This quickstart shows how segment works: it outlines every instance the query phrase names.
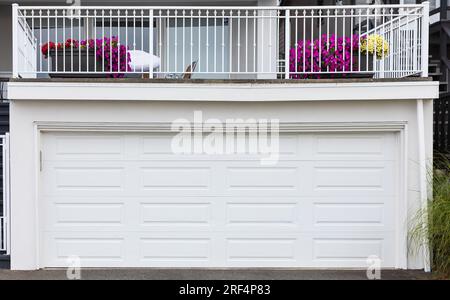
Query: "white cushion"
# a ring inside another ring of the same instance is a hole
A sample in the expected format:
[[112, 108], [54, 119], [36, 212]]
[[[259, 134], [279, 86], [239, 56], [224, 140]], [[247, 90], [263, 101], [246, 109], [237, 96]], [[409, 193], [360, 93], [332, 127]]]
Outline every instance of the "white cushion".
[[161, 60], [158, 56], [153, 55], [147, 52], [140, 50], [129, 50], [131, 62], [130, 63], [131, 71], [142, 72], [140, 71], [147, 72], [150, 70], [150, 66], [152, 66], [152, 69], [158, 68], [160, 66]]

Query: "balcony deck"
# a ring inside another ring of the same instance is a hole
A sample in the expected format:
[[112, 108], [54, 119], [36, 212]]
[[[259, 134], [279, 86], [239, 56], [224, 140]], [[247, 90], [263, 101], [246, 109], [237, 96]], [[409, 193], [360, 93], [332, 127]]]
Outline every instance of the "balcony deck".
[[12, 78], [6, 81], [12, 82], [31, 83], [95, 83], [100, 84], [104, 83], [111, 84], [132, 83], [147, 84], [259, 84], [263, 85], [272, 84], [292, 84], [296, 85], [309, 84], [333, 84], [342, 83], [346, 84], [351, 83], [378, 83], [413, 82], [426, 82], [433, 81], [432, 77], [409, 76], [411, 77], [389, 78], [334, 78], [312, 79], [300, 79], [296, 80], [288, 79], [180, 79], [158, 78], [91, 78], [87, 77], [67, 78]]
[[73, 101], [159, 101], [172, 102], [181, 101], [204, 102], [272, 102], [305, 101], [332, 101], [399, 100], [433, 99], [438, 97], [437, 87], [438, 83], [427, 77], [407, 77], [401, 78], [370, 79], [366, 78], [342, 79], [313, 79], [293, 80], [289, 79], [271, 80], [230, 80], [192, 79], [188, 80], [176, 79], [95, 78], [63, 78], [11, 79], [8, 83], [8, 98], [14, 101], [30, 100], [47, 101], [62, 100]]

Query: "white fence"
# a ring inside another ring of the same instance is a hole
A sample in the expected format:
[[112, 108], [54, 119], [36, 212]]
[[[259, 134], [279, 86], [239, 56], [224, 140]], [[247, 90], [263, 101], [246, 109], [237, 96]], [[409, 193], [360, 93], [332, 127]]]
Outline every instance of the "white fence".
[[[418, 5], [385, 5], [294, 7], [76, 7], [24, 7], [13, 4], [13, 45], [13, 72], [15, 77], [58, 76], [95, 76], [102, 77], [143, 76], [153, 78], [220, 78], [283, 78], [288, 79], [361, 76], [395, 78], [414, 75], [427, 77], [428, 61], [428, 48], [429, 2]], [[381, 51], [370, 51], [373, 45]]]
[[1, 200], [2, 208], [0, 219], [0, 251], [6, 254], [10, 254], [10, 225], [9, 218], [10, 214], [9, 187], [10, 182], [9, 179], [9, 134], [7, 134], [0, 136], [0, 145], [2, 149], [2, 165], [3, 175], [2, 179], [3, 187], [2, 185], [3, 191]]

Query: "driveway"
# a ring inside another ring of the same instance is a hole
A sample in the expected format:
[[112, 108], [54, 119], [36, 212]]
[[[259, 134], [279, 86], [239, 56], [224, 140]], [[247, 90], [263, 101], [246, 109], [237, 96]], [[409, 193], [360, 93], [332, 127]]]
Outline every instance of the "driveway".
[[[184, 269], [85, 269], [81, 271], [81, 278], [88, 280], [110, 279], [113, 280], [138, 280], [142, 279], [149, 280], [249, 280], [336, 280], [340, 279], [353, 280], [367, 280], [366, 271], [356, 270], [266, 270], [262, 269], [258, 270], [239, 269], [227, 270]], [[31, 280], [40, 280], [67, 279], [65, 270], [57, 270], [21, 271], [0, 270], [0, 280], [26, 279]], [[421, 280], [432, 279], [431, 274], [422, 271], [402, 270], [381, 270], [381, 279], [389, 280]]]

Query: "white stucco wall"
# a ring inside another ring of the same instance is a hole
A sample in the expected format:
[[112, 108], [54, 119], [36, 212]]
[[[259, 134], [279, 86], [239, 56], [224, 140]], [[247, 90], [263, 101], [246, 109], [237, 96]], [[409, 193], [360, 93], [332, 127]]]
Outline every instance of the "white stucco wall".
[[[170, 122], [178, 118], [193, 119], [193, 110], [202, 110], [204, 118], [217, 118], [223, 120], [230, 118], [278, 118], [283, 122], [384, 122], [405, 121], [408, 125], [407, 141], [408, 145], [408, 193], [407, 198], [409, 211], [413, 211], [419, 204], [418, 140], [417, 131], [416, 100], [337, 101], [273, 102], [204, 102], [194, 101], [187, 102], [173, 101], [79, 101], [12, 100], [11, 105], [11, 166], [12, 224], [11, 265], [13, 269], [34, 269], [39, 267], [38, 250], [36, 198], [37, 164], [36, 150], [38, 146], [35, 137], [35, 122], [110, 122], [114, 123], [133, 122]], [[425, 124], [427, 157], [431, 159], [432, 149], [432, 101], [425, 100]], [[408, 261], [408, 268], [423, 268], [422, 260], [409, 256]]]

